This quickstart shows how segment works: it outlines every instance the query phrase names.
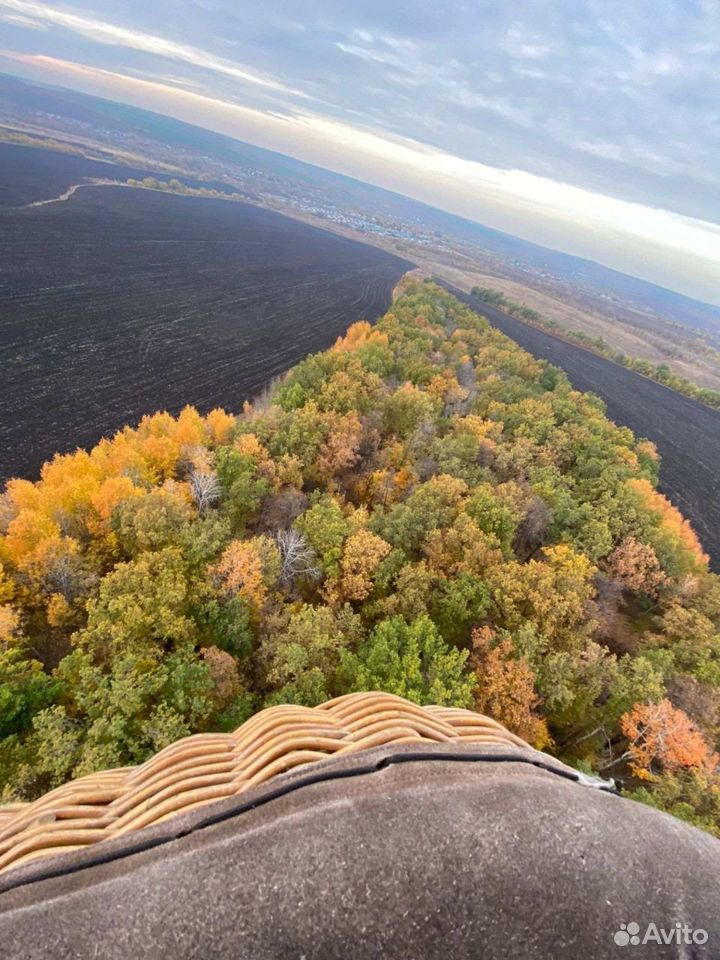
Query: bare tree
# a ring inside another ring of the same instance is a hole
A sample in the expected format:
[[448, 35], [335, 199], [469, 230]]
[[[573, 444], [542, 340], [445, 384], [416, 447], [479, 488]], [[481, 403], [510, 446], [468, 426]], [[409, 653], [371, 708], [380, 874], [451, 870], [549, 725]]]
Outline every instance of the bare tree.
[[294, 528], [276, 532], [276, 541], [281, 559], [281, 567], [280, 580], [285, 586], [292, 586], [297, 578], [316, 580], [321, 577], [321, 570], [317, 563], [317, 558], [315, 552], [304, 536]]
[[87, 597], [96, 587], [98, 576], [87, 568], [79, 555], [67, 552], [62, 546], [50, 547], [45, 557], [45, 569], [41, 580], [43, 590], [49, 594], [54, 593], [61, 594], [67, 602], [72, 602], [80, 596]]
[[465, 416], [469, 413], [478, 394], [478, 390], [475, 371], [474, 367], [471, 362], [466, 362], [459, 365], [456, 370], [458, 386], [450, 389], [446, 395], [444, 412], [446, 416]]
[[259, 523], [260, 530], [273, 533], [279, 530], [284, 530], [290, 526], [296, 518], [302, 514], [307, 508], [309, 500], [306, 494], [294, 487], [288, 487], [278, 492], [267, 495], [263, 500]]
[[519, 559], [524, 561], [528, 559], [544, 544], [546, 535], [553, 520], [553, 515], [547, 504], [539, 496], [533, 496], [528, 503], [524, 514], [517, 527], [513, 545], [514, 550]]
[[209, 508], [213, 506], [219, 501], [221, 494], [221, 486], [216, 474], [214, 472], [204, 473], [193, 470], [190, 476], [190, 487], [193, 498], [200, 514], [204, 514]]

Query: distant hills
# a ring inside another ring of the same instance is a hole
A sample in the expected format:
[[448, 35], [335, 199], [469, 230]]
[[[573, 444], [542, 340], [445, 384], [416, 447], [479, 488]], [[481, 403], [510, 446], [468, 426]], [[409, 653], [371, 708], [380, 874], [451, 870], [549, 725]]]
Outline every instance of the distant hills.
[[482, 246], [486, 251], [539, 270], [601, 296], [629, 301], [644, 310], [654, 312], [691, 327], [720, 332], [720, 308], [603, 266], [598, 263], [547, 248], [435, 208], [399, 194], [185, 122], [128, 105], [45, 84], [31, 82], [0, 73], [0, 122], [31, 120], [52, 129], [85, 134], [117, 148], [127, 142], [156, 148], [164, 160], [178, 151], [184, 156], [257, 170], [262, 176], [281, 181], [287, 187], [315, 191], [340, 206], [360, 208], [389, 217], [396, 217], [420, 223], [437, 232]]

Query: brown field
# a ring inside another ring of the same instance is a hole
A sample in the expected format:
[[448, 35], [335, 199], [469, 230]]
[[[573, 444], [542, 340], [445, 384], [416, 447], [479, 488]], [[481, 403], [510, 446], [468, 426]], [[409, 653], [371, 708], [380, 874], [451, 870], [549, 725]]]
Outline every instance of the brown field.
[[183, 197], [127, 188], [88, 186], [64, 201], [31, 208], [0, 211], [0, 356], [3, 368], [3, 399], [0, 415], [0, 479], [15, 475], [33, 477], [51, 454], [87, 445], [159, 408], [175, 412], [189, 402], [205, 412], [219, 405], [236, 412], [271, 380], [309, 353], [326, 348], [358, 318], [376, 319], [389, 305], [393, 288], [410, 264], [400, 258], [252, 206], [218, 200]]

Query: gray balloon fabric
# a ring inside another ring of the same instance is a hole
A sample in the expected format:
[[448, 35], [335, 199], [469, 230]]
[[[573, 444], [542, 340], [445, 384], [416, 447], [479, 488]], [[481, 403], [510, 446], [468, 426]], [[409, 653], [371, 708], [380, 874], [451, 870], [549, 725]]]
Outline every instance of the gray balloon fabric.
[[249, 793], [88, 849], [25, 865], [0, 876], [0, 941], [4, 960], [83, 960], [160, 960], [275, 960], [341, 958], [443, 960], [593, 958], [720, 957], [720, 841], [668, 816], [576, 780], [570, 769], [528, 748], [409, 746], [382, 747], [283, 775]]

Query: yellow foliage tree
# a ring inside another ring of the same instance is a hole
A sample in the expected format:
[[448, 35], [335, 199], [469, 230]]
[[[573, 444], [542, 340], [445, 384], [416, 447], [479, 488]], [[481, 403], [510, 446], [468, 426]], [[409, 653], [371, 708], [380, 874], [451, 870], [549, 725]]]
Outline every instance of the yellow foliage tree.
[[2, 563], [0, 563], [0, 603], [5, 603], [13, 599], [15, 588], [12, 579], [4, 573], [5, 571]]
[[449, 528], [438, 528], [430, 532], [422, 548], [431, 569], [452, 578], [463, 572], [478, 575], [482, 574], [490, 567], [502, 563], [503, 556], [496, 537], [484, 533], [467, 514], [461, 513]]
[[268, 594], [268, 588], [278, 577], [280, 566], [280, 559], [276, 546], [268, 537], [257, 537], [250, 540], [234, 540], [226, 547], [217, 565], [211, 568], [211, 574], [225, 593], [231, 596], [239, 596], [246, 600], [255, 614], [259, 614], [265, 605]]
[[333, 585], [342, 599], [358, 601], [365, 599], [369, 594], [373, 585], [373, 577], [381, 560], [390, 552], [391, 546], [380, 537], [367, 530], [361, 529], [346, 539], [340, 564], [340, 575], [339, 582]]
[[351, 325], [348, 329], [344, 337], [339, 337], [334, 345], [332, 349], [336, 351], [352, 352], [364, 345], [368, 343], [379, 343], [387, 346], [389, 342], [388, 335], [373, 328], [369, 322], [365, 321], [360, 321]]
[[242, 455], [252, 457], [257, 463], [261, 463], [270, 459], [270, 454], [254, 433], [246, 433], [237, 437], [234, 444], [234, 448]]
[[209, 439], [213, 446], [228, 443], [232, 435], [236, 422], [235, 418], [220, 408], [216, 408], [207, 415], [205, 420]]
[[559, 545], [545, 550], [546, 560], [531, 560], [525, 564], [510, 562], [491, 569], [488, 577], [496, 610], [498, 624], [512, 631], [527, 622], [534, 624], [540, 634], [562, 649], [574, 649], [593, 630], [594, 622], [588, 617], [588, 603], [596, 593], [591, 579], [596, 569], [589, 560], [566, 545]]
[[99, 523], [94, 526], [96, 530], [106, 525], [109, 521], [112, 513], [119, 503], [131, 497], [143, 495], [143, 490], [135, 485], [132, 479], [128, 475], [110, 476], [102, 482], [94, 494], [90, 497], [90, 502], [97, 516]]
[[38, 510], [22, 509], [10, 523], [2, 544], [2, 553], [5, 558], [18, 567], [36, 551], [41, 550], [46, 542], [60, 539], [61, 534], [59, 525], [49, 517]]
[[694, 562], [696, 569], [703, 569], [707, 567], [708, 559], [693, 528], [676, 507], [644, 478], [635, 478], [628, 481], [630, 486], [639, 496], [644, 505], [660, 518], [661, 526], [676, 539], [677, 543], [683, 548]]
[[11, 644], [17, 633], [19, 625], [19, 615], [10, 604], [0, 604], [0, 651]]

